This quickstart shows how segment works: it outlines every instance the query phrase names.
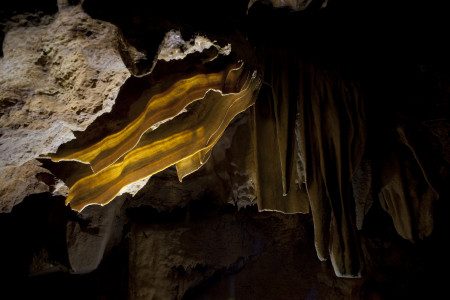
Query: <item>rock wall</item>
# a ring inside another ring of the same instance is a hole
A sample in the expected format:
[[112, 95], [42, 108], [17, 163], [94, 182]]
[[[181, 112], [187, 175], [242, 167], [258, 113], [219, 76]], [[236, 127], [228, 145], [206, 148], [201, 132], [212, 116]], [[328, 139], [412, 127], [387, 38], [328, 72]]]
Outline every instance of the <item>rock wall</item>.
[[[3, 43], [4, 56], [0, 59], [1, 85], [0, 98], [2, 110], [0, 121], [1, 134], [0, 147], [0, 176], [5, 183], [2, 187], [1, 211], [8, 212], [26, 196], [32, 193], [46, 190], [26, 174], [42, 172], [36, 158], [56, 151], [60, 145], [74, 138], [73, 131], [82, 131], [99, 116], [111, 109], [120, 87], [130, 75], [120, 55], [121, 36], [117, 28], [107, 23], [93, 19], [82, 10], [80, 6], [66, 8], [54, 15], [52, 23], [33, 26], [33, 24], [18, 25], [8, 30]], [[8, 190], [14, 190], [15, 196], [9, 195]], [[20, 189], [13, 188], [18, 184], [24, 186]]]

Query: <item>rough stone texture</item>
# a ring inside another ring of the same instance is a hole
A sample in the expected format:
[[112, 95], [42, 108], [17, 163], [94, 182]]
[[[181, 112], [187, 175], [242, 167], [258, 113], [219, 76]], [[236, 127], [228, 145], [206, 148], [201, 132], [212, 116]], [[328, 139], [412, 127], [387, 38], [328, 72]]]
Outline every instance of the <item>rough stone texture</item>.
[[217, 55], [229, 55], [231, 52], [231, 46], [232, 45], [228, 44], [222, 47], [215, 42], [217, 41], [211, 41], [207, 38], [203, 36], [199, 35], [196, 36], [187, 41], [184, 40], [180, 31], [170, 30], [165, 36], [159, 47], [158, 52], [157, 59], [160, 60], [170, 61], [171, 60], [180, 60], [185, 58], [186, 56], [195, 52], [202, 52], [209, 49], [213, 47], [217, 49]]
[[[329, 293], [336, 284], [331, 281], [332, 271], [329, 266], [312, 259], [315, 254], [311, 242], [312, 237], [305, 226], [308, 218], [302, 215], [268, 212], [258, 213], [254, 210], [242, 210], [238, 212], [225, 213], [214, 218], [196, 219], [166, 224], [134, 224], [131, 229], [130, 242], [130, 299], [184, 299], [186, 291], [190, 290], [186, 297], [190, 299], [203, 299], [207, 296], [211, 299], [288, 299], [292, 297], [318, 299], [348, 299], [354, 286], [358, 285], [360, 281], [346, 282], [342, 281], [340, 289], [342, 296], [338, 297]], [[199, 294], [198, 285], [209, 281], [214, 282], [221, 277], [225, 278], [218, 287], [213, 285], [205, 292]], [[265, 290], [257, 288], [259, 282], [264, 282]], [[289, 249], [281, 254], [279, 249]], [[291, 277], [295, 272], [299, 275]]]
[[[47, 25], [29, 26], [18, 26], [10, 29], [6, 34], [3, 46], [4, 57], [0, 59], [0, 100], [2, 111], [0, 118], [0, 168], [14, 166], [17, 178], [11, 180], [28, 182], [32, 179], [19, 176], [30, 172], [24, 164], [40, 155], [55, 152], [61, 144], [73, 138], [72, 131], [83, 130], [98, 116], [111, 109], [120, 86], [130, 74], [122, 60], [119, 51], [121, 39], [118, 29], [105, 22], [94, 20], [82, 11], [80, 6], [65, 8], [56, 15], [54, 21]], [[17, 203], [17, 198], [23, 198], [36, 189], [30, 186], [22, 188], [23, 194], [2, 194], [2, 211], [9, 211], [12, 206]], [[2, 170], [3, 173], [12, 171]]]
[[[104, 22], [94, 20], [84, 13], [78, 6], [59, 12], [52, 24], [33, 27], [17, 27], [8, 31], [3, 45], [4, 55], [0, 62], [0, 69], [2, 74], [1, 85], [1, 100], [3, 108], [0, 123], [2, 130], [2, 165], [19, 164], [39, 155], [56, 151], [60, 144], [72, 138], [69, 130], [83, 130], [98, 116], [111, 109], [116, 95], [120, 87], [129, 74], [118, 53], [119, 34], [116, 28]], [[15, 144], [17, 148], [10, 146]]]
[[7, 166], [0, 169], [0, 180], [2, 183], [0, 187], [0, 193], [1, 197], [0, 206], [0, 212], [10, 212], [13, 207], [21, 202], [27, 195], [46, 192], [50, 189], [45, 183], [40, 181], [36, 178], [36, 174], [43, 173], [48, 173], [49, 171], [41, 167], [39, 163], [35, 160], [30, 160], [19, 167], [15, 166]]

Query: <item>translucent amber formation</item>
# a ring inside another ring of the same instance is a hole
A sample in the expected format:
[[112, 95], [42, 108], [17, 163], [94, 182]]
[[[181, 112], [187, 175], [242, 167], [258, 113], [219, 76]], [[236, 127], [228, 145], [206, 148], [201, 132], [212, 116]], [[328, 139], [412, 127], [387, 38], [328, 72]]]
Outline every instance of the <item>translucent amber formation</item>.
[[[129, 122], [120, 129], [92, 142], [75, 143], [61, 148], [52, 158], [53, 161], [74, 160], [90, 164], [93, 173], [73, 181], [66, 202], [70, 203], [72, 209], [79, 210], [90, 204], [106, 204], [114, 198], [123, 187], [156, 173], [172, 165], [176, 164], [180, 180], [186, 175], [195, 171], [208, 159], [211, 149], [217, 142], [232, 119], [238, 114], [253, 104], [260, 86], [260, 80], [256, 71], [244, 68], [243, 62], [227, 64], [221, 71], [205, 73], [196, 72], [184, 76], [170, 85], [160, 83], [152, 92], [141, 113], [134, 113], [135, 118], [128, 117]], [[167, 87], [163, 91], [160, 87]]]
[[90, 164], [94, 172], [98, 172], [113, 163], [125, 153], [134, 148], [144, 133], [153, 126], [176, 116], [188, 105], [194, 101], [202, 98], [208, 90], [215, 89], [221, 89], [233, 83], [226, 80], [230, 70], [226, 69], [219, 72], [210, 74], [196, 74], [188, 78], [181, 79], [165, 90], [152, 96], [140, 115], [129, 123], [126, 127], [118, 132], [107, 136], [100, 141], [88, 147], [80, 149], [65, 149], [60, 151], [52, 157], [54, 161], [65, 160], [76, 160]]

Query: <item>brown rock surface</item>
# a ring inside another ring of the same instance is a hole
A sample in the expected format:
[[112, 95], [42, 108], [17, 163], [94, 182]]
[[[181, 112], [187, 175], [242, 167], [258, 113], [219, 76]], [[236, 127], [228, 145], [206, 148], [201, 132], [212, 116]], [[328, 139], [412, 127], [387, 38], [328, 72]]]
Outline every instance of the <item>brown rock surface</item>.
[[14, 166], [7, 166], [0, 169], [0, 180], [2, 183], [0, 189], [1, 200], [0, 205], [0, 212], [10, 212], [13, 207], [21, 202], [28, 195], [46, 192], [50, 189], [45, 183], [41, 182], [36, 178], [36, 174], [41, 173], [48, 173], [48, 170], [42, 168], [37, 160], [31, 160], [18, 167]]
[[[163, 224], [134, 224], [131, 229], [130, 244], [130, 299], [182, 299], [184, 295], [190, 299], [201, 299], [207, 298], [222, 299], [236, 298], [243, 299], [288, 299], [292, 297], [306, 298], [311, 297], [326, 299], [345, 299], [351, 296], [352, 288], [361, 283], [357, 280], [344, 282], [342, 278], [340, 289], [343, 294], [340, 298], [327, 294], [334, 288], [332, 270], [329, 266], [314, 259], [315, 254], [311, 242], [311, 234], [305, 226], [309, 217], [296, 214], [285, 214], [273, 212], [258, 213], [248, 209], [233, 213], [227, 213], [213, 218], [199, 219]], [[199, 294], [199, 283], [211, 282], [206, 291]], [[262, 280], [266, 288], [262, 290], [257, 287]], [[214, 284], [220, 277], [225, 279], [218, 284]]]

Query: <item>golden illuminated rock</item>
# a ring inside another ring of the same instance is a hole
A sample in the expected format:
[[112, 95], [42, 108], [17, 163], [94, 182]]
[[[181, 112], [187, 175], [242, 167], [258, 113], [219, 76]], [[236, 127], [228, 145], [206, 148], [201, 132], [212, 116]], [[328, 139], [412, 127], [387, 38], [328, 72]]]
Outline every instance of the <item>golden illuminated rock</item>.
[[191, 77], [180, 80], [176, 82], [169, 88], [153, 95], [149, 100], [143, 111], [137, 118], [133, 120], [122, 130], [116, 133], [107, 136], [101, 141], [83, 149], [63, 149], [51, 158], [55, 161], [64, 160], [76, 160], [90, 164], [94, 172], [98, 172], [113, 163], [125, 153], [131, 150], [138, 142], [144, 132], [159, 123], [167, 120], [177, 115], [188, 105], [194, 101], [202, 98], [209, 89], [224, 89], [228, 85], [227, 78], [230, 71], [226, 69], [217, 73], [209, 74], [197, 74]]
[[[104, 137], [99, 141], [89, 144], [76, 140], [63, 147], [51, 157], [54, 161], [73, 160], [89, 163], [93, 171], [89, 176], [74, 176], [65, 181], [70, 183], [70, 190], [66, 201], [73, 209], [80, 210], [90, 204], [105, 204], [112, 200], [124, 187], [158, 172], [176, 163], [180, 180], [188, 174], [198, 169], [208, 158], [211, 150], [221, 136], [231, 120], [238, 114], [253, 104], [260, 85], [260, 79], [256, 72], [245, 68], [243, 63], [228, 63], [221, 71], [207, 73], [203, 67], [198, 68], [193, 72], [178, 77], [174, 76], [167, 78], [175, 80], [169, 87], [167, 83], [156, 84], [148, 91], [142, 94], [135, 106], [128, 115], [128, 123], [120, 130]], [[143, 97], [148, 97], [148, 102], [143, 106]], [[138, 115], [138, 108], [145, 107]], [[136, 118], [132, 119], [133, 114]]]

